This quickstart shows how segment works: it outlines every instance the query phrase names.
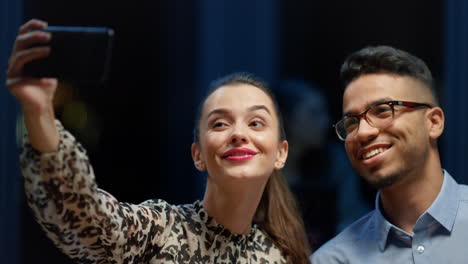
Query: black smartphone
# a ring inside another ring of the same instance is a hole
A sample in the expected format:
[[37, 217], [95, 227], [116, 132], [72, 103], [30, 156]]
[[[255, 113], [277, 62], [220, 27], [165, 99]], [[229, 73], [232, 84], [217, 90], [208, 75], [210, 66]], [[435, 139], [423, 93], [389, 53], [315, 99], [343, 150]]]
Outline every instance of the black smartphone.
[[103, 82], [107, 80], [109, 72], [114, 34], [113, 29], [105, 27], [81, 27], [59, 26], [50, 26], [42, 30], [51, 33], [51, 39], [49, 43], [40, 45], [45, 45], [50, 46], [50, 53], [48, 57], [35, 60], [28, 63], [24, 66], [23, 73], [25, 76], [38, 77], [52, 77], [61, 80], [76, 82]]

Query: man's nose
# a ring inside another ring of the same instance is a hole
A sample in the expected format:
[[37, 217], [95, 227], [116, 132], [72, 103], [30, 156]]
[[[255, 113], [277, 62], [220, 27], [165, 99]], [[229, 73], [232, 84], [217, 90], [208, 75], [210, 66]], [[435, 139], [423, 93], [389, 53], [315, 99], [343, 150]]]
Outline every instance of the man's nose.
[[367, 118], [361, 118], [358, 128], [355, 135], [356, 139], [360, 141], [361, 142], [366, 142], [375, 138], [379, 133], [379, 129], [369, 123], [366, 119]]

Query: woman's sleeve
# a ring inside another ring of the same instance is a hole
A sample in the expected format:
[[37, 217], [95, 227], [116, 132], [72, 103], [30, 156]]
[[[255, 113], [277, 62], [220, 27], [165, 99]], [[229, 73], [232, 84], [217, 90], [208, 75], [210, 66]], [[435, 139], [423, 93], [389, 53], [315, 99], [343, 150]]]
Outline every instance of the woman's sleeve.
[[120, 203], [112, 196], [104, 191], [97, 188], [93, 171], [85, 151], [70, 133], [57, 121], [61, 137], [58, 151], [51, 153], [40, 153], [33, 149], [26, 137], [20, 160], [22, 173], [24, 177], [26, 198], [38, 222], [45, 231], [47, 235], [63, 252], [81, 263], [141, 263], [146, 262], [154, 256], [164, 244], [169, 235], [173, 223], [170, 211], [171, 206], [160, 200], [154, 204], [138, 205]]

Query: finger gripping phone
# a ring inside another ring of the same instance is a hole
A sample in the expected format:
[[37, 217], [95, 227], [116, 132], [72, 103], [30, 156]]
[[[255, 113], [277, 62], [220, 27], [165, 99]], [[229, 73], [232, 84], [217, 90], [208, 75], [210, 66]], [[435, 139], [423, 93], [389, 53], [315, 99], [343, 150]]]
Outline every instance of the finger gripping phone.
[[49, 43], [40, 45], [50, 45], [50, 53], [48, 57], [34, 60], [24, 66], [23, 73], [25, 76], [36, 77], [52, 77], [60, 80], [82, 82], [104, 82], [108, 79], [114, 34], [113, 29], [105, 27], [81, 27], [59, 26], [50, 26], [41, 30], [51, 33], [51, 39]]

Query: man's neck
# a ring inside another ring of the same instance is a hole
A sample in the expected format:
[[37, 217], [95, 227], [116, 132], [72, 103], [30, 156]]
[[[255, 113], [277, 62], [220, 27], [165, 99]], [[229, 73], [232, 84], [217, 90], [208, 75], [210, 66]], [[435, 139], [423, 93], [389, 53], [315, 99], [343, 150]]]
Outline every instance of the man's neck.
[[437, 197], [441, 189], [443, 182], [443, 173], [440, 162], [428, 169], [413, 172], [398, 183], [380, 190], [380, 196], [382, 209], [385, 213], [386, 218], [392, 223], [408, 233], [413, 235], [413, 229], [418, 219], [432, 204]]

